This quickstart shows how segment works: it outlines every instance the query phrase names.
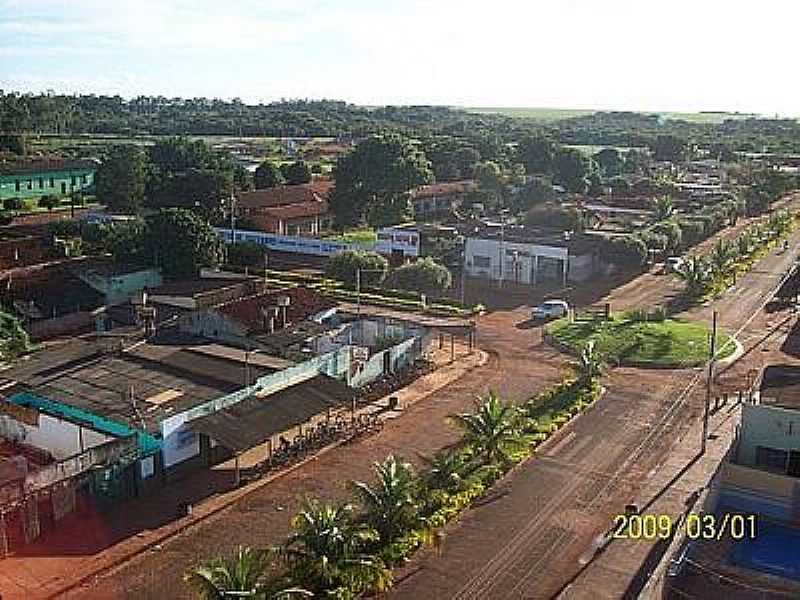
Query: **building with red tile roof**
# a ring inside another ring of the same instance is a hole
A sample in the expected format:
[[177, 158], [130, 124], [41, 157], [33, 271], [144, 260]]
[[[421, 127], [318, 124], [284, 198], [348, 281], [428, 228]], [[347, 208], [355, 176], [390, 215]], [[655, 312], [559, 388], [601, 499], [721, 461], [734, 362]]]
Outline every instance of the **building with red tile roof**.
[[328, 206], [326, 198], [334, 184], [328, 180], [315, 180], [307, 184], [289, 185], [241, 193], [237, 197], [237, 212], [245, 228], [252, 227], [257, 230], [280, 235], [317, 235], [329, 226]]

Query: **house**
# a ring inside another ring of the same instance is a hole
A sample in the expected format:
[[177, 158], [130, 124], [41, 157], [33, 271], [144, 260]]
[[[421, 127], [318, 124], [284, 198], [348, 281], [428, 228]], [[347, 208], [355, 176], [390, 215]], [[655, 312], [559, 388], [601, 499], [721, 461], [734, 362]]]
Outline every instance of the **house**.
[[742, 404], [741, 420], [737, 434], [701, 502], [701, 508], [692, 512], [713, 515], [718, 526], [727, 518], [729, 527], [716, 536], [697, 536], [684, 542], [672, 560], [665, 583], [665, 598], [705, 597], [752, 597], [756, 589], [760, 598], [800, 598], [800, 556], [797, 552], [800, 536], [797, 526], [800, 509], [800, 365], [771, 365], [764, 368], [757, 393]]
[[38, 198], [45, 195], [66, 196], [75, 192], [87, 192], [93, 190], [97, 163], [93, 161], [76, 161], [60, 159], [39, 159], [35, 160], [9, 163], [0, 162], [0, 201], [10, 198], [16, 198], [21, 200]]
[[477, 184], [471, 180], [437, 183], [420, 186], [411, 192], [411, 199], [414, 209], [415, 217], [420, 220], [432, 219], [449, 215], [462, 204], [470, 192], [477, 190]]
[[237, 215], [243, 228], [248, 229], [252, 227], [259, 231], [281, 235], [304, 236], [315, 236], [330, 226], [330, 220], [326, 198], [332, 184], [324, 181], [315, 181], [307, 184], [291, 185], [238, 193], [236, 205]]
[[468, 236], [465, 243], [464, 266], [467, 276], [497, 281], [508, 281], [520, 284], [533, 285], [549, 282], [555, 282], [565, 286], [568, 281], [585, 281], [597, 272], [600, 266], [595, 247], [596, 243], [580, 235], [571, 235], [542, 231], [530, 231], [518, 232], [508, 226], [504, 232], [487, 230], [478, 235]]

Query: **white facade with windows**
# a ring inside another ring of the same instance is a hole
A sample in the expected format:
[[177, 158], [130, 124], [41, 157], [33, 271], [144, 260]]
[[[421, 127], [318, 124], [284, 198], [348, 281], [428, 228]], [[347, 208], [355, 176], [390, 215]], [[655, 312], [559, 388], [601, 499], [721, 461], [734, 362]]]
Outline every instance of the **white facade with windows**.
[[530, 243], [513, 242], [493, 239], [467, 238], [465, 248], [465, 268], [467, 275], [498, 281], [509, 281], [521, 284], [534, 285], [545, 282], [555, 281], [564, 284], [568, 281], [582, 281], [591, 276], [595, 268], [595, 257], [590, 253], [582, 255], [570, 255], [568, 248]]

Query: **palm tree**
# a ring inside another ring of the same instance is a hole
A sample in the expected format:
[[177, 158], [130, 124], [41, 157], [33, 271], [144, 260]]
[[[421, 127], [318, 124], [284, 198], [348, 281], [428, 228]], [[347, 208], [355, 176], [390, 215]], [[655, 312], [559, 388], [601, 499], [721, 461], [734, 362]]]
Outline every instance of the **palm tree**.
[[430, 490], [442, 490], [448, 492], [456, 492], [462, 490], [468, 477], [476, 471], [478, 466], [470, 461], [460, 452], [443, 450], [430, 457], [421, 457], [425, 463], [426, 467], [422, 476], [422, 483]]
[[380, 559], [366, 552], [366, 548], [379, 540], [379, 535], [372, 527], [353, 521], [353, 507], [348, 504], [334, 506], [320, 503], [313, 500], [307, 500], [304, 507], [292, 520], [292, 531], [287, 541], [279, 550], [289, 566], [295, 580], [300, 581], [316, 592], [347, 589], [354, 593], [362, 593], [370, 590], [378, 592], [387, 590], [391, 585], [391, 573]]
[[672, 199], [668, 196], [662, 196], [655, 199], [654, 207], [655, 215], [655, 219], [658, 221], [662, 221], [668, 219], [674, 212], [674, 205]]
[[266, 573], [270, 565], [270, 556], [268, 551], [239, 546], [234, 556], [226, 558], [217, 558], [205, 565], [193, 568], [184, 575], [184, 580], [196, 593], [201, 600], [223, 600], [227, 598], [252, 598], [256, 600], [288, 600], [292, 598], [312, 596], [311, 592], [298, 588], [283, 588], [276, 582], [267, 582]]
[[747, 231], [743, 231], [737, 238], [736, 244], [739, 255], [743, 257], [749, 255], [752, 250], [754, 243], [753, 237], [751, 233]]
[[578, 369], [581, 381], [585, 382], [593, 380], [601, 374], [602, 370], [602, 361], [599, 353], [596, 348], [594, 340], [590, 340], [584, 347], [579, 358], [578, 365]]
[[675, 273], [686, 283], [688, 293], [693, 296], [699, 296], [705, 292], [710, 281], [710, 271], [706, 260], [701, 257], [689, 257]]
[[486, 464], [493, 464], [497, 461], [506, 462], [510, 461], [514, 452], [521, 450], [525, 447], [526, 443], [517, 425], [517, 409], [511, 405], [502, 403], [494, 391], [490, 391], [487, 397], [477, 399], [475, 412], [455, 415], [451, 417], [456, 424], [463, 429], [464, 435], [461, 444], [469, 447], [483, 458]]
[[733, 259], [736, 250], [731, 242], [720, 238], [714, 246], [710, 255], [711, 264], [714, 272], [719, 275], [724, 275]]
[[377, 478], [376, 486], [372, 487], [367, 483], [356, 481], [351, 483], [365, 510], [367, 521], [378, 532], [383, 543], [391, 543], [403, 534], [424, 524], [420, 516], [420, 507], [418, 499], [420, 494], [420, 485], [411, 463], [397, 461], [395, 457], [390, 455], [383, 463], [376, 463], [374, 467]]

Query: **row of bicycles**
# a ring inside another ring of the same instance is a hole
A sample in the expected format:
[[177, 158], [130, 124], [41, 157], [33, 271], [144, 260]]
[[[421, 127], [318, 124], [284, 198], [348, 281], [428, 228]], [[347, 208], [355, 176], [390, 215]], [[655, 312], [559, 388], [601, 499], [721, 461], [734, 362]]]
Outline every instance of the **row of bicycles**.
[[291, 439], [281, 436], [277, 447], [273, 450], [271, 458], [250, 469], [242, 475], [245, 480], [253, 480], [301, 461], [309, 455], [332, 443], [339, 441], [350, 443], [362, 438], [379, 432], [383, 427], [383, 421], [377, 413], [367, 414], [363, 413], [351, 418], [339, 415], [334, 418], [309, 427]]

